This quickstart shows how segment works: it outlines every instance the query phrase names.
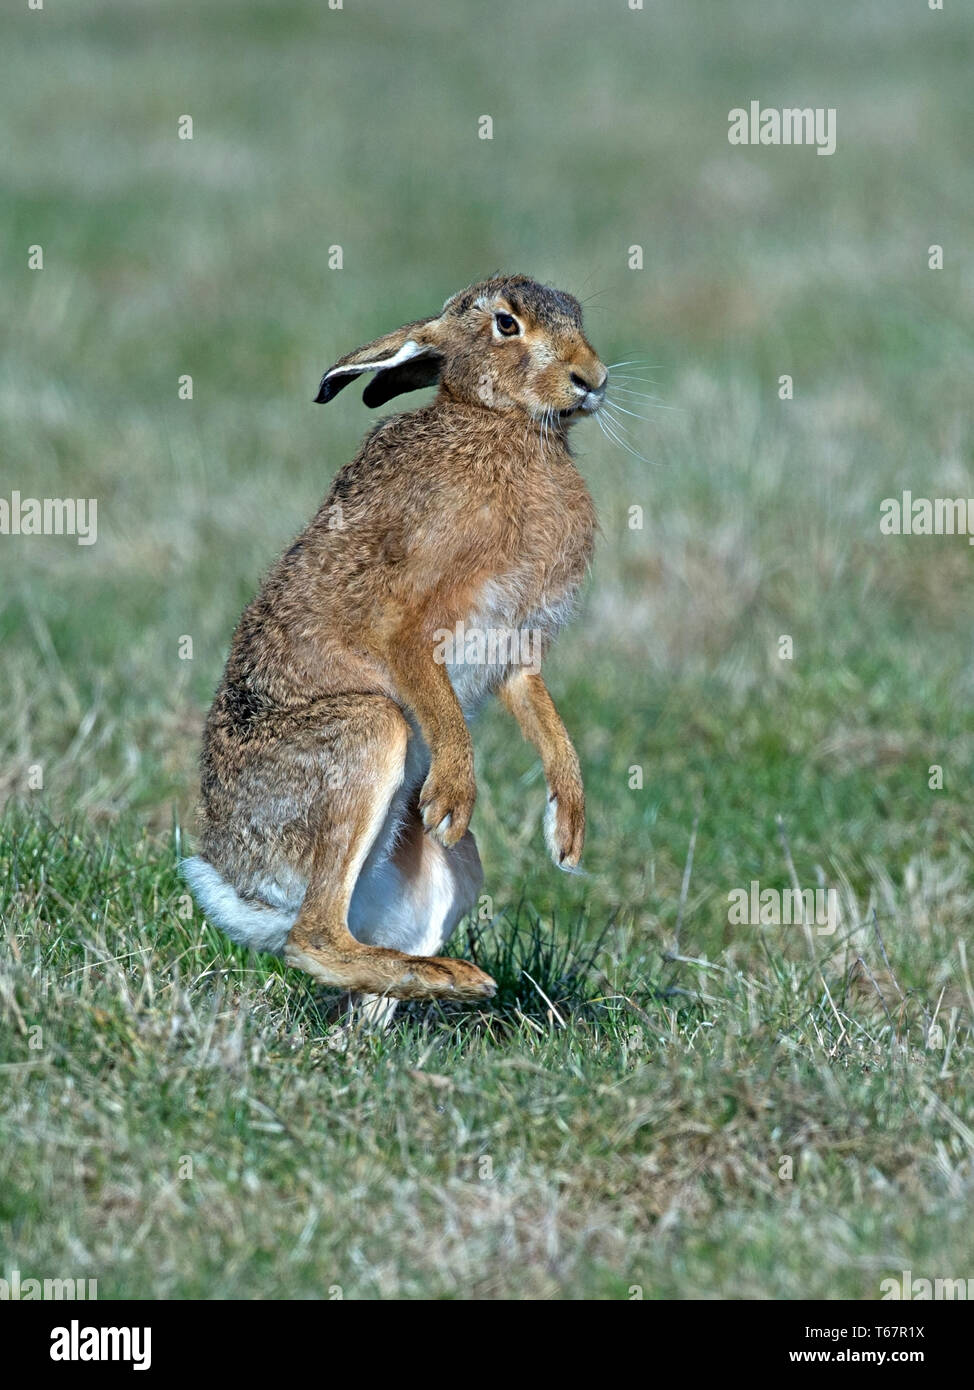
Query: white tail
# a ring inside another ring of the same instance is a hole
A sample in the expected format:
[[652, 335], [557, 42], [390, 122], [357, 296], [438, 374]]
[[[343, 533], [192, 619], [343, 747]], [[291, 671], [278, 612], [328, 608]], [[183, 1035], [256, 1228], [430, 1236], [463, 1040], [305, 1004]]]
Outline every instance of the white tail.
[[256, 900], [243, 899], [208, 861], [199, 856], [181, 860], [180, 870], [201, 909], [209, 921], [223, 930], [235, 942], [256, 950], [281, 954], [301, 906], [276, 906]]

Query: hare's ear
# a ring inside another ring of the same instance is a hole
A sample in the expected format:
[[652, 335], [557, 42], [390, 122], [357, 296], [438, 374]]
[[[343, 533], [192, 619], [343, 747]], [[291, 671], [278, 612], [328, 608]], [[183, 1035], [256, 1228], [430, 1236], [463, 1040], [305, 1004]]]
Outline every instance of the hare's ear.
[[434, 384], [439, 379], [441, 355], [432, 326], [437, 320], [430, 318], [409, 324], [362, 347], [342, 358], [323, 375], [315, 401], [325, 404], [354, 379], [366, 372], [377, 373], [363, 391], [363, 400], [369, 407], [377, 407], [396, 395]]

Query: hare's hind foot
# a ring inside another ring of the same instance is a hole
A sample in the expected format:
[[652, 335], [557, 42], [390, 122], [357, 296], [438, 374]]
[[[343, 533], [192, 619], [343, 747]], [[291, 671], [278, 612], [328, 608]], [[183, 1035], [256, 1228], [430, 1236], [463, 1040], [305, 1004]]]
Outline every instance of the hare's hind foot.
[[327, 936], [312, 934], [302, 941], [296, 924], [283, 953], [286, 962], [305, 971], [324, 984], [362, 994], [394, 999], [448, 998], [468, 1000], [482, 1000], [492, 997], [496, 990], [496, 983], [477, 967], [466, 961], [440, 957], [414, 957], [392, 949], [363, 946], [348, 934], [346, 943], [337, 932]]

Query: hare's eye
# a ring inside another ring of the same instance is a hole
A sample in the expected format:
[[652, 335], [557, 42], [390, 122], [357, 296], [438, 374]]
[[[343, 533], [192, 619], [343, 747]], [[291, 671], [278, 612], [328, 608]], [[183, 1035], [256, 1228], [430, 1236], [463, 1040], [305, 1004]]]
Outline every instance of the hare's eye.
[[495, 313], [495, 323], [500, 333], [505, 336], [516, 336], [520, 331], [518, 322], [512, 315], [502, 312]]

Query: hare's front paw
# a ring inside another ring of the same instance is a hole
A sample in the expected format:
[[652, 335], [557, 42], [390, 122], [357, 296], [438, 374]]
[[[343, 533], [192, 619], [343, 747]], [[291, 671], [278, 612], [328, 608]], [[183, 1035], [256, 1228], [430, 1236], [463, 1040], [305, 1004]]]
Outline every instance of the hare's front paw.
[[456, 845], [467, 832], [476, 796], [476, 787], [472, 769], [464, 764], [434, 760], [420, 794], [419, 808], [425, 830], [447, 848]]
[[585, 825], [584, 795], [581, 784], [567, 783], [549, 787], [544, 826], [546, 843], [554, 863], [558, 867], [570, 873], [578, 868], [584, 841]]

